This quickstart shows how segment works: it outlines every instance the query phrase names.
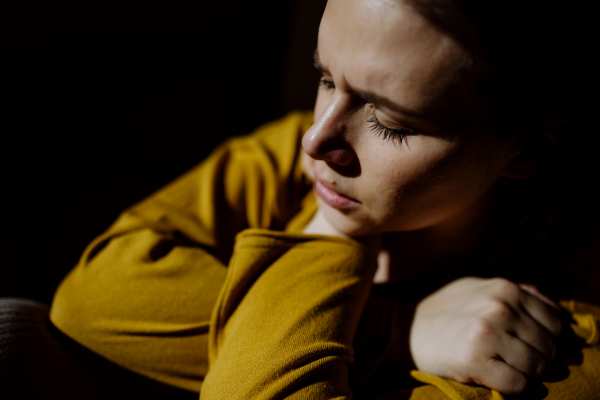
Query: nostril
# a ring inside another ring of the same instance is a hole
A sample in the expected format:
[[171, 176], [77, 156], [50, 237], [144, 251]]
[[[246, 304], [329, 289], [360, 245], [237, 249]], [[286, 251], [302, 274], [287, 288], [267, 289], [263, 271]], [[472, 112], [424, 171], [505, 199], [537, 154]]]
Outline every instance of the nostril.
[[347, 166], [353, 163], [356, 157], [352, 149], [340, 148], [326, 149], [325, 146], [313, 147], [303, 146], [306, 153], [312, 158], [316, 160], [321, 160], [334, 164], [341, 166]]
[[331, 134], [331, 131], [323, 130], [318, 127], [313, 126], [304, 136], [302, 140], [302, 146], [306, 154], [314, 160], [321, 160], [326, 162], [328, 166], [342, 176], [350, 176], [355, 177], [360, 175], [361, 171], [360, 163], [358, 157], [350, 143], [345, 139], [343, 134]]
[[351, 157], [349, 163], [343, 165], [338, 163], [336, 163], [329, 161], [325, 161], [328, 166], [338, 174], [345, 177], [356, 177], [361, 175], [361, 166], [359, 160], [355, 157]]
[[346, 141], [342, 135], [329, 134], [320, 130], [311, 128], [304, 136], [302, 140], [302, 146], [305, 152], [312, 158], [318, 160], [322, 160], [345, 166], [351, 164], [355, 158], [354, 151]]
[[329, 150], [325, 155], [323, 159], [330, 162], [337, 164], [341, 166], [347, 166], [351, 164], [354, 158], [352, 151], [347, 149], [337, 149], [333, 150]]

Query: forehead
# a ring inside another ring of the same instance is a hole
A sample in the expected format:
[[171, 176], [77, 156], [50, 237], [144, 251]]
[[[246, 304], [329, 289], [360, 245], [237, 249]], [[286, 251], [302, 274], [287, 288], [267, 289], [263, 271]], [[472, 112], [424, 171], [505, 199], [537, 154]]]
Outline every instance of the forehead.
[[369, 91], [385, 97], [404, 107], [423, 112], [431, 111], [442, 106], [441, 102], [446, 94], [457, 80], [458, 71], [463, 63], [464, 53], [457, 43], [431, 26], [425, 19], [399, 0], [329, 0], [320, 28], [318, 50], [320, 61], [331, 73], [337, 81], [335, 85], [346, 84], [355, 89]]

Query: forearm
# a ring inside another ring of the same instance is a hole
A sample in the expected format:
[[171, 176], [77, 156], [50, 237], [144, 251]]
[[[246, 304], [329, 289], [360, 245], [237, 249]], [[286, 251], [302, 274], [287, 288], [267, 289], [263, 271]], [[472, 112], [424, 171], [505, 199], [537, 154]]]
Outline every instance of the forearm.
[[347, 366], [355, 359], [352, 343], [360, 316], [368, 297], [376, 262], [363, 246], [347, 239], [285, 235], [268, 231], [249, 230], [239, 236], [226, 281], [213, 314], [209, 344], [211, 365], [202, 390], [202, 399], [333, 398], [351, 398]]

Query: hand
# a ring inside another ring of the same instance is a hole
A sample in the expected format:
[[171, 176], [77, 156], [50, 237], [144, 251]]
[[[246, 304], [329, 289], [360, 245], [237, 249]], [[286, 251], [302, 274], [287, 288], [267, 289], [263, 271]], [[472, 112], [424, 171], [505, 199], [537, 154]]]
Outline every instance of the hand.
[[421, 301], [417, 307], [410, 334], [410, 348], [415, 365], [421, 371], [466, 383], [476, 383], [509, 395], [521, 393], [527, 387], [527, 377], [536, 377], [542, 374], [546, 364], [554, 358], [556, 349], [553, 340], [560, 332], [561, 326], [558, 316], [558, 307], [532, 286], [524, 285], [520, 286], [502, 278], [486, 279], [468, 277], [454, 281]]

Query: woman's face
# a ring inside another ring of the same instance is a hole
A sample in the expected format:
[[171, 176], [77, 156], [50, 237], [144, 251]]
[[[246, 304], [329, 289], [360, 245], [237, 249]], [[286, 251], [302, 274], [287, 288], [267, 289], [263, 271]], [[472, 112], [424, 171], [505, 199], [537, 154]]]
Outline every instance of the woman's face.
[[464, 51], [453, 40], [435, 30], [425, 19], [397, 0], [329, 0], [320, 28], [316, 61], [323, 74], [315, 108], [315, 123], [303, 137], [303, 148], [309, 156], [303, 161], [307, 174], [314, 177], [319, 204], [330, 224], [339, 231], [353, 237], [393, 231], [408, 231], [426, 228], [452, 230], [473, 220], [485, 209], [491, 191], [514, 156], [506, 144], [487, 135], [469, 138], [460, 131], [461, 126], [467, 127], [474, 116], [469, 106], [471, 99], [457, 80], [468, 64]]

